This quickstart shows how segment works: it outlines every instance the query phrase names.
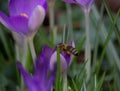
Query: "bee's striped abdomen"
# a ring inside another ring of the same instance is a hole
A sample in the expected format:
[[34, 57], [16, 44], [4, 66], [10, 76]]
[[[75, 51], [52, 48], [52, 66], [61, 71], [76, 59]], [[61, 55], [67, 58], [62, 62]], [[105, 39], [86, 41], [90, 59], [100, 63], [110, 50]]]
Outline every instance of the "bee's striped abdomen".
[[79, 54], [77, 50], [71, 46], [67, 46], [66, 50], [73, 54], [73, 55], [78, 56]]

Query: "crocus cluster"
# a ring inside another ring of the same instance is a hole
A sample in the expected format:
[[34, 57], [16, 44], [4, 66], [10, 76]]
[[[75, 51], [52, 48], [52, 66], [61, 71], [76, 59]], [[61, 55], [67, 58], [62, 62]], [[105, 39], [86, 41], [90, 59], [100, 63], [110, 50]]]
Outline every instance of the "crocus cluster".
[[9, 12], [9, 16], [8, 16], [1, 11], [0, 12], [0, 22], [6, 27], [11, 30], [21, 34], [21, 33], [28, 36], [29, 35], [36, 33], [37, 30], [42, 23], [44, 19], [46, 12], [47, 7], [47, 3], [46, 0], [10, 0], [9, 2], [9, 6], [8, 8]]
[[[17, 62], [17, 66], [20, 72], [21, 73], [25, 83], [27, 87], [28, 91], [50, 91], [50, 90], [52, 87], [54, 83], [56, 72], [57, 57], [56, 57], [57, 55], [56, 48], [51, 48], [48, 46], [44, 46], [40, 55], [36, 61], [35, 60], [34, 70], [34, 74], [32, 75], [27, 72], [19, 62]], [[61, 53], [60, 54], [61, 71], [61, 75], [64, 71], [65, 73], [70, 64], [72, 60], [73, 56], [72, 54], [70, 55], [66, 54], [68, 53], [63, 52]], [[74, 47], [74, 42], [71, 42], [70, 45]], [[48, 74], [49, 72], [49, 76]]]

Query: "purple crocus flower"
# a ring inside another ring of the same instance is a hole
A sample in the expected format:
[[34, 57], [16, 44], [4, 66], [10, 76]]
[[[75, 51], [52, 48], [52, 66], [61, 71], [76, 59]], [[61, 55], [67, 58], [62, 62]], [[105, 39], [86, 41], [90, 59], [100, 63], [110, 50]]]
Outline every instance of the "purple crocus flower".
[[80, 5], [83, 9], [87, 10], [85, 9], [90, 10], [91, 7], [94, 1], [95, 0], [62, 0], [69, 3], [79, 4], [77, 5]]
[[[50, 90], [53, 85], [53, 84], [55, 77], [55, 70], [51, 71], [50, 70], [49, 68], [50, 58], [54, 50], [47, 46], [45, 46], [42, 51], [39, 57], [35, 62], [34, 70], [34, 74], [32, 75], [27, 72], [19, 62], [17, 62], [17, 66], [20, 72], [27, 87], [28, 91], [50, 91]], [[48, 74], [49, 73], [51, 74]]]
[[[65, 52], [61, 52], [63, 53], [60, 53], [60, 58], [61, 68], [60, 66], [61, 70], [60, 68], [61, 73], [62, 73], [66, 72], [68, 67], [69, 67], [71, 63], [73, 58], [73, 54], [69, 55]], [[50, 69], [53, 70], [54, 70], [54, 65], [56, 64], [57, 60], [57, 51], [54, 51], [51, 56], [50, 61]], [[73, 41], [72, 41], [68, 44], [71, 45], [73, 47], [75, 47], [75, 45]]]
[[[20, 72], [21, 73], [25, 83], [28, 89], [28, 91], [50, 91], [50, 90], [53, 85], [55, 79], [56, 71], [56, 64], [57, 60], [56, 56], [57, 56], [56, 48], [51, 48], [47, 46], [45, 46], [42, 50], [42, 51], [38, 59], [36, 60], [34, 69], [34, 73], [35, 74], [31, 75], [27, 72], [25, 70], [19, 62], [17, 62], [17, 66]], [[73, 57], [73, 55], [69, 55], [65, 53], [60, 53], [61, 70], [61, 73], [66, 72], [66, 71], [70, 64]], [[71, 42], [70, 45], [74, 47], [74, 42]], [[51, 72], [51, 73], [48, 77], [48, 73]]]
[[8, 7], [10, 15], [9, 16], [5, 15], [1, 10], [0, 13], [0, 21], [3, 25], [9, 29], [14, 31], [20, 33], [27, 35], [31, 35], [31, 34], [36, 32], [39, 27], [42, 23], [44, 19], [46, 12], [47, 7], [47, 3], [46, 0], [10, 0], [9, 3], [9, 7]]

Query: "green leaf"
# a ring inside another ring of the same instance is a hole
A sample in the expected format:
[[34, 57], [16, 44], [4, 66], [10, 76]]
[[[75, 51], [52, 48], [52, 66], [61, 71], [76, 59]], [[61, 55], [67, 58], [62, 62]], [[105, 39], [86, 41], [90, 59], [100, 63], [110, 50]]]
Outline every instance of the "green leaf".
[[57, 71], [56, 76], [55, 87], [55, 91], [60, 91], [61, 86], [60, 85], [60, 76], [61, 78], [60, 73], [60, 66], [61, 68], [60, 63], [60, 55], [59, 48], [57, 48]]
[[119, 29], [117, 25], [117, 22], [116, 22], [120, 14], [120, 8], [118, 11], [115, 18], [114, 16], [113, 16], [111, 11], [105, 0], [103, 0], [103, 2], [105, 6], [107, 12], [109, 16], [112, 23], [112, 26], [114, 26], [114, 31], [118, 39], [120, 45], [120, 33]]
[[5, 30], [6, 30], [1, 24], [0, 27], [0, 39], [2, 42], [5, 49], [5, 51], [10, 60], [13, 61], [13, 54], [12, 56], [13, 52], [12, 54], [11, 49], [14, 50], [12, 49], [13, 45], [11, 43], [11, 39], [10, 41], [11, 37], [10, 39], [7, 35], [6, 37]]
[[97, 91], [102, 91], [102, 90], [103, 86], [102, 88], [105, 77], [105, 73], [104, 73], [99, 81], [97, 85]]

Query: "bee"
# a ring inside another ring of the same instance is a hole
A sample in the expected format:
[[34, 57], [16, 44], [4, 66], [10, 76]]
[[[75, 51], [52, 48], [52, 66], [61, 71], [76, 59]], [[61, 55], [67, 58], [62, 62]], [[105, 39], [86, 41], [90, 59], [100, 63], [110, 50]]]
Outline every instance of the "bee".
[[63, 52], [67, 53], [68, 55], [73, 54], [74, 56], [78, 56], [79, 54], [77, 50], [75, 50], [77, 49], [69, 45], [64, 43], [61, 43], [57, 45], [58, 49], [59, 47], [60, 53]]

